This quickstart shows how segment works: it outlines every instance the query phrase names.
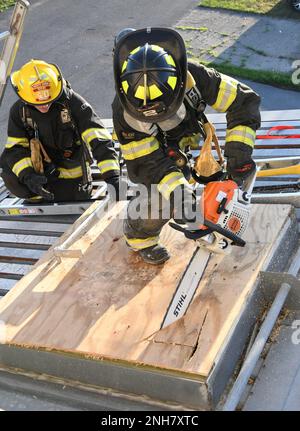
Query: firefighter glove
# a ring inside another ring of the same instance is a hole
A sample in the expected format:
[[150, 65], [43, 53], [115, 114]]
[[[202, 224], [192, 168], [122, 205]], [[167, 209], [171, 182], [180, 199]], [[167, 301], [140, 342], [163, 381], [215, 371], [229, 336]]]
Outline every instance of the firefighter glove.
[[23, 180], [24, 183], [28, 188], [31, 192], [44, 198], [45, 200], [52, 201], [54, 200], [54, 195], [43, 187], [47, 182], [47, 178], [43, 175], [38, 174], [34, 173], [30, 173], [25, 176]]
[[[120, 179], [119, 175], [115, 175], [110, 177], [105, 180], [109, 187], [108, 186], [108, 190], [111, 194], [111, 197], [116, 199], [116, 201], [119, 201], [120, 199]], [[114, 190], [111, 189], [113, 188]]]
[[256, 165], [252, 158], [252, 148], [248, 145], [242, 143], [236, 142], [230, 142], [225, 144], [225, 157], [227, 157], [227, 171], [230, 177], [239, 185], [256, 170]]

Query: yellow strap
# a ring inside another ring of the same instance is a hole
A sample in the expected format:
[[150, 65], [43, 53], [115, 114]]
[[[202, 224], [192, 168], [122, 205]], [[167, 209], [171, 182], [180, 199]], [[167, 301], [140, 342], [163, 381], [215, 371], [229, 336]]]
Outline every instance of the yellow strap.
[[30, 157], [26, 157], [22, 159], [15, 163], [12, 169], [13, 173], [17, 176], [19, 176], [21, 172], [25, 169], [30, 167], [31, 168], [33, 167], [32, 164]]
[[112, 138], [110, 133], [104, 128], [91, 128], [84, 131], [81, 136], [85, 143], [89, 145], [92, 140], [94, 139], [107, 140], [111, 140]]
[[226, 136], [226, 143], [229, 142], [240, 142], [245, 144], [248, 145], [253, 148], [255, 144], [256, 133], [254, 130], [247, 126], [237, 126], [231, 129], [227, 129]]
[[118, 161], [114, 159], [108, 159], [100, 162], [98, 162], [98, 166], [101, 173], [102, 174], [111, 170], [118, 170], [120, 169]]
[[128, 238], [125, 236], [126, 241], [128, 245], [129, 245], [131, 249], [136, 251], [144, 249], [158, 244], [159, 238], [158, 236], [146, 238], [145, 239], [137, 238]]
[[150, 138], [146, 138], [139, 141], [131, 141], [130, 143], [121, 145], [121, 148], [123, 156], [125, 160], [133, 160], [150, 154], [159, 149], [159, 143], [157, 139], [152, 137], [148, 137]]
[[211, 107], [219, 112], [226, 112], [232, 104], [236, 98], [237, 94], [237, 89], [238, 81], [226, 75], [220, 74], [221, 76], [221, 81], [216, 102]]
[[180, 172], [173, 172], [169, 174], [163, 177], [163, 178], [160, 182], [157, 187], [159, 192], [163, 195], [164, 198], [168, 200], [170, 197], [170, 195], [178, 186], [183, 185], [189, 185], [183, 174]]
[[29, 143], [27, 138], [20, 138], [12, 137], [8, 137], [7, 140], [7, 144], [6, 142], [5, 148], [9, 149], [15, 146], [15, 145], [19, 145], [25, 148], [29, 148]]

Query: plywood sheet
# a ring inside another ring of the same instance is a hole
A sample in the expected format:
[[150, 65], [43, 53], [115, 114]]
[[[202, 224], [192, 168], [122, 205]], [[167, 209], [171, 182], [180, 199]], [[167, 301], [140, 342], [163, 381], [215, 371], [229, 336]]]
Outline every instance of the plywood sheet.
[[128, 250], [123, 239], [121, 215], [124, 211], [125, 203], [121, 202], [116, 205], [70, 248], [81, 250], [84, 257], [63, 259], [61, 263], [55, 262], [50, 250], [21, 281], [0, 301], [0, 319], [6, 323], [7, 342], [21, 345], [36, 346], [65, 351], [83, 352], [94, 357], [105, 357], [204, 375], [208, 374], [220, 349], [254, 284], [258, 273], [263, 267], [281, 231], [289, 219], [290, 206], [254, 206], [251, 223], [246, 236], [248, 243], [244, 249], [236, 248], [231, 256], [212, 256], [190, 309], [184, 318], [161, 331], [161, 323], [177, 285], [194, 252], [195, 246], [193, 242], [185, 239], [183, 235], [167, 226], [163, 229], [161, 240], [170, 250], [172, 257], [165, 265], [154, 267], [143, 263], [136, 254]]

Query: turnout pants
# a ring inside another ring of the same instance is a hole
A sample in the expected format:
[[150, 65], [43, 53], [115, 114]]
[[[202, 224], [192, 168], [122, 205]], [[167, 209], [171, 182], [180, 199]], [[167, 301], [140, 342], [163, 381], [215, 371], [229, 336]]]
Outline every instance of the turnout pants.
[[[78, 188], [82, 182], [82, 177], [79, 178], [67, 179], [62, 179], [58, 178], [53, 180], [44, 186], [46, 189], [54, 194], [54, 202], [71, 201], [77, 201], [89, 199], [91, 192], [85, 191]], [[7, 188], [11, 193], [17, 197], [27, 199], [32, 199], [37, 196], [27, 188], [27, 186], [21, 183], [16, 175], [9, 169], [4, 167], [2, 174], [2, 178]]]
[[158, 244], [160, 233], [163, 227], [173, 216], [173, 211], [174, 207], [172, 201], [166, 201], [158, 191], [155, 193], [150, 194], [150, 189], [148, 189], [148, 195], [135, 197], [129, 202], [127, 210], [127, 217], [124, 221], [124, 232], [127, 244], [132, 249], [136, 251]]

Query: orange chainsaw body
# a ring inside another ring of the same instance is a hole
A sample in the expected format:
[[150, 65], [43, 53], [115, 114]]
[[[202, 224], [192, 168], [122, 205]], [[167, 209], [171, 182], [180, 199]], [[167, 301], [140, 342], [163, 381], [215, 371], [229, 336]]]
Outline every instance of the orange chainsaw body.
[[[238, 185], [234, 181], [230, 180], [222, 181], [211, 182], [207, 184], [204, 190], [200, 203], [201, 207], [201, 211], [205, 219], [217, 224], [219, 220], [221, 214], [220, 209], [223, 207], [226, 211], [226, 206], [231, 202], [234, 196], [235, 192], [238, 188]], [[206, 229], [206, 227], [202, 225], [201, 229]]]

